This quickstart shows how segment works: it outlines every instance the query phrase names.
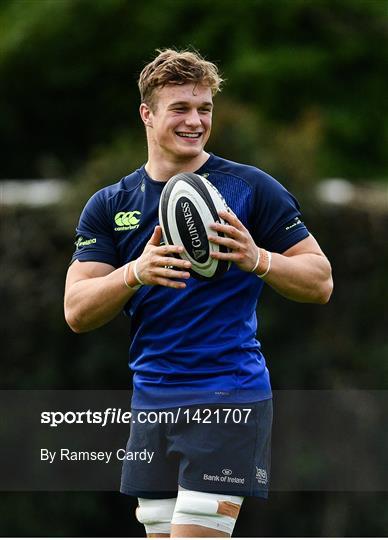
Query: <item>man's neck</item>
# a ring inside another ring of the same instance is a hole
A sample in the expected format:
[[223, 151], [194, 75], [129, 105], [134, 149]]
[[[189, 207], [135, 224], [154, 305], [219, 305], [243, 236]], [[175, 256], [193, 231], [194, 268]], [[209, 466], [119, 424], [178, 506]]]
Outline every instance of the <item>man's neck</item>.
[[160, 160], [152, 159], [150, 155], [145, 166], [146, 171], [150, 178], [157, 181], [165, 182], [175, 175], [182, 172], [194, 172], [200, 168], [208, 159], [210, 155], [204, 151], [201, 154], [190, 160], [174, 161]]

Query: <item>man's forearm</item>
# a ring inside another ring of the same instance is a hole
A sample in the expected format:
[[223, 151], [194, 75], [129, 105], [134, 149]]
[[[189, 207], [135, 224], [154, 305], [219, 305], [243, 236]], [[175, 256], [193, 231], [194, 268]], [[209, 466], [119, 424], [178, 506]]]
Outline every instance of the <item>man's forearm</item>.
[[123, 278], [123, 268], [120, 268], [105, 276], [83, 279], [72, 284], [66, 293], [65, 300], [65, 318], [72, 330], [78, 333], [86, 332], [100, 327], [114, 318], [123, 308], [128, 301], [134, 294], [135, 290], [126, 287]]
[[[333, 288], [330, 263], [324, 255], [312, 253], [306, 253], [290, 256], [272, 253], [271, 268], [267, 275], [263, 278], [265, 282], [283, 296], [291, 300], [299, 302], [324, 304], [328, 302]], [[262, 266], [257, 269], [257, 274], [262, 274], [265, 270]]]

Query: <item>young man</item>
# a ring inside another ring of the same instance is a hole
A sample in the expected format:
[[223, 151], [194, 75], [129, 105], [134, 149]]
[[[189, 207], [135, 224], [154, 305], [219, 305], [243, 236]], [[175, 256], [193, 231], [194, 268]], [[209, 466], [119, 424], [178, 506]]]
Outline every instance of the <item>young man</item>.
[[[221, 80], [216, 67], [194, 52], [163, 50], [140, 74], [139, 84], [141, 96], [140, 115], [145, 127], [148, 146], [148, 161], [144, 166], [94, 195], [83, 210], [77, 230], [76, 250], [67, 277], [65, 297], [65, 318], [74, 332], [86, 332], [104, 325], [124, 309], [131, 318], [130, 366], [134, 372], [134, 390], [132, 406], [136, 422], [132, 424], [128, 450], [147, 450], [156, 453], [152, 463], [136, 462], [123, 466], [122, 492], [139, 497], [138, 520], [145, 525], [148, 536], [194, 537], [199, 536], [230, 536], [244, 496], [267, 496], [269, 473], [269, 452], [272, 414], [269, 376], [256, 334], [256, 305], [265, 281], [282, 296], [298, 302], [326, 303], [331, 295], [332, 283], [330, 264], [301, 220], [297, 201], [277, 181], [258, 169], [222, 159], [206, 152], [204, 147], [210, 136], [214, 95], [220, 90]], [[223, 232], [225, 237], [209, 237], [213, 242], [227, 246], [228, 253], [214, 253], [212, 257], [232, 261], [231, 269], [218, 280], [203, 283], [190, 277], [190, 263], [178, 257], [183, 247], [163, 245], [158, 218], [158, 203], [162, 189], [169, 178], [180, 172], [193, 172], [206, 176], [222, 194], [233, 213], [220, 212], [227, 224], [214, 223], [213, 230]], [[160, 417], [157, 423], [145, 415], [151, 411]]]

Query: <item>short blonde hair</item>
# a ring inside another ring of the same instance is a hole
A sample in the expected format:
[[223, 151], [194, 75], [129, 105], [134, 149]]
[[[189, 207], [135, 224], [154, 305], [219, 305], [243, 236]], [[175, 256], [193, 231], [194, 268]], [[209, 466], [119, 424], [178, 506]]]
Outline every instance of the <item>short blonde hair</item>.
[[140, 75], [138, 82], [139, 89], [142, 103], [146, 103], [151, 109], [155, 107], [155, 90], [163, 87], [168, 84], [174, 84], [179, 85], [192, 82], [198, 84], [202, 84], [210, 87], [213, 96], [220, 91], [223, 80], [219, 74], [218, 69], [216, 65], [204, 59], [197, 51], [185, 50], [178, 51], [171, 49], [157, 49], [158, 54], [153, 61], [146, 65]]

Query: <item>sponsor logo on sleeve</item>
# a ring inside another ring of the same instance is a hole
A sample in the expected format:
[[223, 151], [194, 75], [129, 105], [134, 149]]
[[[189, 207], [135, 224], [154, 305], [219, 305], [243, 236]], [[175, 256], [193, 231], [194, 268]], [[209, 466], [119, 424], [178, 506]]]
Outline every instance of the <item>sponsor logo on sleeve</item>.
[[116, 226], [114, 229], [116, 231], [126, 231], [136, 229], [139, 227], [141, 212], [136, 210], [132, 211], [121, 211], [117, 213], [114, 217], [114, 219]]
[[292, 221], [288, 222], [285, 226], [285, 230], [288, 231], [292, 229], [298, 225], [302, 224], [302, 222], [299, 217], [295, 217]]
[[81, 236], [77, 238], [75, 242], [76, 249], [80, 249], [80, 248], [89, 246], [97, 243], [97, 239], [96, 238], [86, 239], [82, 236]]

